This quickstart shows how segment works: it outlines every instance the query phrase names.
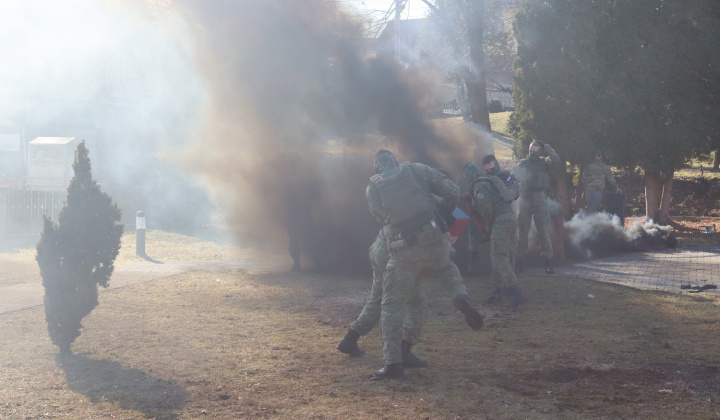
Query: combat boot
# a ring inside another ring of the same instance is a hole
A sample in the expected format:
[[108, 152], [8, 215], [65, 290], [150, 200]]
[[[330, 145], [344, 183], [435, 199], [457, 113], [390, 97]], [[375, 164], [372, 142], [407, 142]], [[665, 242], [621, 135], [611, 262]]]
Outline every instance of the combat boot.
[[467, 294], [463, 293], [463, 294], [458, 295], [453, 299], [453, 303], [456, 308], [465, 316], [466, 323], [474, 330], [478, 330], [482, 328], [483, 324], [483, 317], [477, 310], [474, 306], [470, 298]]
[[386, 365], [378, 371], [373, 372], [371, 379], [375, 380], [396, 379], [405, 379], [403, 363], [395, 363], [393, 364]]
[[423, 359], [417, 357], [411, 353], [411, 344], [407, 341], [403, 340], [401, 343], [401, 348], [403, 360], [403, 368], [426, 368], [428, 365], [427, 361]]
[[364, 355], [364, 350], [360, 349], [357, 344], [358, 339], [360, 338], [360, 334], [352, 329], [349, 329], [346, 335], [337, 346], [336, 349], [343, 353], [350, 355], [350, 357], [360, 357]]
[[478, 268], [479, 260], [479, 251], [469, 251], [469, 260], [468, 267], [466, 273], [467, 276], [475, 276], [479, 274], [479, 266]]
[[510, 305], [511, 309], [517, 309], [521, 305], [527, 302], [528, 298], [520, 288], [516, 285], [508, 288], [507, 292], [510, 297]]
[[555, 274], [555, 272], [553, 268], [551, 263], [551, 259], [546, 259], [545, 262], [545, 272], [548, 274]]

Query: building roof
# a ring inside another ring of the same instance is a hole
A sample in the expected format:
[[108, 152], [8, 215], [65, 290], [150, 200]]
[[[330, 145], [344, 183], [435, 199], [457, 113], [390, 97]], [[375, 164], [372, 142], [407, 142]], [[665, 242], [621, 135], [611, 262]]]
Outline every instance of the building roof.
[[58, 145], [65, 145], [70, 143], [76, 139], [75, 137], [37, 137], [28, 144], [37, 144]]

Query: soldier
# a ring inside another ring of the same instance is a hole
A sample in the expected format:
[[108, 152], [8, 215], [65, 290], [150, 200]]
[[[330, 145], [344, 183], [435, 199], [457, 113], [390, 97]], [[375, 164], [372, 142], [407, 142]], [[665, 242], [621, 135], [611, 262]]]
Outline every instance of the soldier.
[[[527, 301], [527, 297], [518, 286], [518, 282], [514, 270], [514, 255], [517, 244], [517, 239], [518, 220], [510, 204], [519, 196], [519, 184], [511, 175], [500, 170], [497, 161], [494, 156], [490, 155], [483, 159], [483, 165], [488, 171], [481, 170], [475, 163], [468, 163], [464, 168], [464, 175], [466, 180], [470, 185], [471, 194], [474, 208], [483, 219], [490, 233], [492, 268], [493, 290], [490, 302], [501, 302], [504, 295], [510, 297], [510, 308], [515, 309]], [[502, 178], [497, 176], [503, 174]]]
[[[423, 164], [405, 162], [399, 166], [392, 152], [380, 149], [375, 156], [375, 174], [371, 179], [366, 191], [370, 211], [383, 226], [383, 231], [387, 238], [389, 258], [383, 278], [380, 322], [383, 345], [384, 367], [372, 374], [375, 379], [400, 379], [404, 377], [401, 346], [406, 305], [411, 289], [417, 281], [418, 274], [423, 269], [433, 269], [437, 277], [446, 284], [462, 284], [462, 278], [457, 267], [451, 260], [452, 248], [449, 235], [437, 210], [437, 203], [447, 207], [455, 207], [459, 193], [459, 187], [440, 172]], [[465, 290], [453, 298], [454, 305], [464, 314], [468, 325], [477, 330], [482, 327], [483, 319], [472, 303]]]
[[615, 189], [617, 194], [622, 194], [622, 190], [618, 186], [608, 166], [602, 162], [603, 155], [602, 151], [597, 150], [594, 156], [594, 160], [583, 167], [581, 171], [582, 174], [581, 179], [585, 187], [586, 211], [591, 213], [596, 212], [603, 200], [603, 192], [607, 181], [611, 188]]
[[[520, 183], [520, 192], [518, 217], [519, 229], [519, 246], [516, 267], [518, 272], [522, 271], [528, 247], [528, 236], [532, 220], [534, 220], [537, 231], [541, 254], [545, 261], [545, 271], [549, 274], [555, 274], [551, 261], [553, 254], [550, 232], [551, 223], [547, 207], [546, 189], [551, 185], [547, 171], [553, 164], [557, 164], [560, 160], [555, 151], [547, 144], [534, 140], [529, 147], [529, 154], [527, 158], [521, 160], [513, 170], [513, 174]], [[546, 158], [541, 156], [547, 154]]]

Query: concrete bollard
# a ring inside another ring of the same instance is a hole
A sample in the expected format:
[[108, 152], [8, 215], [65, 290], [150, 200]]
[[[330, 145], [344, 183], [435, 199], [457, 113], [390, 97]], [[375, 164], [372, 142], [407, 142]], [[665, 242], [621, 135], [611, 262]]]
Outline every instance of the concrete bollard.
[[136, 256], [146, 257], [145, 246], [145, 238], [146, 228], [145, 219], [145, 215], [143, 211], [138, 211], [136, 215]]

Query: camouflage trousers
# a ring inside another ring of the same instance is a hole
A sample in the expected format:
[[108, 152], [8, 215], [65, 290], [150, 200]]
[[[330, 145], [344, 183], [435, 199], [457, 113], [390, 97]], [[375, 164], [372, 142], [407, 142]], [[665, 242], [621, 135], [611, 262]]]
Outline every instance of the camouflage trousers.
[[[370, 332], [379, 322], [381, 317], [383, 288], [383, 281], [390, 256], [386, 240], [381, 231], [371, 246], [369, 252], [373, 273], [373, 281], [369, 298], [357, 319], [351, 324], [351, 328], [362, 336]], [[427, 301], [418, 280], [408, 289], [405, 304], [405, 314], [403, 323], [402, 340], [414, 345], [418, 343], [421, 330], [425, 323], [427, 315]], [[460, 276], [454, 276], [442, 278], [444, 288], [452, 299], [457, 295], [466, 293], [466, 289]]]
[[493, 292], [497, 291], [501, 292], [517, 284], [517, 279], [514, 268], [515, 266], [515, 256], [518, 242], [517, 238], [518, 224], [517, 218], [514, 213], [510, 212], [496, 216], [492, 225], [491, 235], [490, 239], [491, 245], [492, 276], [493, 286]]
[[453, 297], [466, 292], [459, 270], [452, 260], [453, 249], [450, 243], [450, 233], [445, 233], [441, 241], [424, 247], [412, 246], [392, 251], [386, 269], [383, 280], [382, 304], [380, 321], [385, 365], [402, 362], [401, 343], [404, 331], [407, 303], [412, 293], [412, 289], [417, 287], [418, 277], [421, 270], [426, 269], [433, 270], [435, 278], [443, 283], [446, 289]]
[[538, 234], [537, 236], [541, 254], [544, 258], [549, 259], [553, 257], [553, 252], [550, 231], [551, 223], [547, 207], [546, 194], [542, 191], [522, 193], [518, 201], [519, 208], [518, 215], [519, 234], [518, 251], [518, 258], [525, 258], [528, 250], [528, 236], [532, 220], [534, 221]]
[[[373, 280], [369, 299], [357, 319], [351, 324], [351, 328], [362, 336], [367, 334], [379, 323], [381, 315], [383, 288], [383, 280], [388, 262], [390, 257], [386, 239], [380, 232], [370, 248], [369, 253], [373, 274]], [[409, 287], [405, 308], [405, 318], [403, 324], [402, 340], [414, 345], [419, 341], [419, 335], [427, 316], [427, 303], [426, 298], [417, 281], [413, 287]]]

